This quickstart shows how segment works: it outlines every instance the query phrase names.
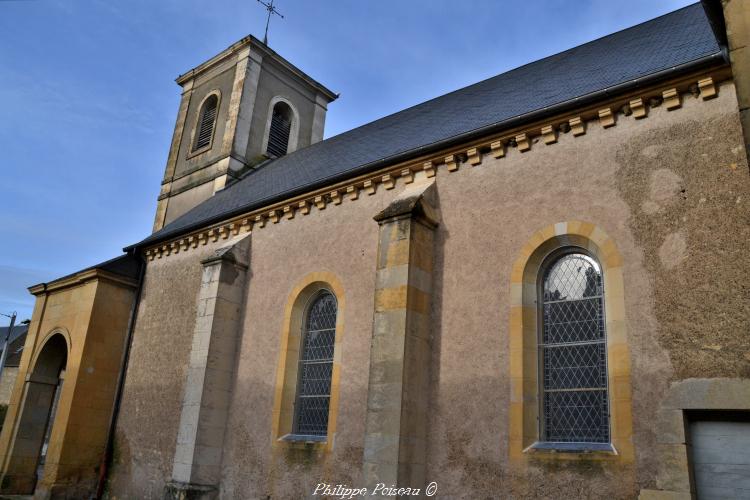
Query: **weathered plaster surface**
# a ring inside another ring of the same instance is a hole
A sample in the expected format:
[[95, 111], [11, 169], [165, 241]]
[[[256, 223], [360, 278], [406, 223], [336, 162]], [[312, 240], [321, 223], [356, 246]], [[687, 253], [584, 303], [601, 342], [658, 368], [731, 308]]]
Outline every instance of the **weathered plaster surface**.
[[[428, 477], [439, 480], [444, 494], [454, 498], [479, 496], [500, 490], [519, 497], [581, 497], [593, 489], [605, 497], [633, 498], [641, 486], [654, 482], [654, 426], [656, 408], [669, 382], [678, 377], [747, 373], [748, 339], [737, 333], [750, 331], [745, 278], [750, 262], [741, 242], [747, 241], [750, 229], [747, 206], [749, 185], [746, 175], [734, 91], [726, 84], [715, 102], [686, 97], [682, 110], [650, 109], [649, 119], [637, 121], [620, 115], [617, 126], [606, 130], [592, 124], [582, 137], [563, 136], [553, 147], [536, 142], [529, 153], [512, 152], [497, 162], [486, 156], [478, 168], [465, 165], [456, 173], [437, 177], [443, 221], [438, 235], [435, 283], [432, 417]], [[564, 220], [587, 220], [602, 228], [614, 239], [624, 259], [626, 318], [632, 359], [635, 468], [590, 461], [542, 461], [524, 471], [507, 467], [508, 350], [506, 337], [510, 267], [525, 242], [536, 229]], [[650, 214], [640, 209], [645, 201], [657, 202], [661, 209]], [[468, 484], [474, 485], [470, 492], [461, 488]], [[714, 350], [704, 345], [721, 345]]]
[[[717, 101], [704, 102], [688, 99], [680, 121], [632, 137], [628, 146], [617, 150], [617, 188], [632, 211], [629, 224], [637, 245], [643, 249], [644, 263], [653, 283], [655, 315], [659, 325], [655, 332], [661, 348], [668, 351], [674, 370], [674, 379], [694, 377], [750, 376], [749, 345], [747, 336], [739, 333], [750, 331], [747, 274], [750, 258], [743, 244], [750, 240], [750, 192], [734, 93], [730, 86], [724, 86]], [[638, 212], [645, 199], [654, 199], [653, 178], [662, 178], [659, 198], [660, 210], [651, 216]], [[637, 154], [648, 149], [651, 155]]]
[[193, 251], [150, 262], [146, 270], [138, 316], [133, 336], [130, 357], [115, 438], [112, 467], [107, 488], [108, 494], [113, 498], [156, 498], [162, 496], [165, 484], [170, 480], [189, 356], [194, 328], [196, 301], [201, 280], [201, 259], [209, 255], [214, 246], [206, 246]]
[[[589, 122], [586, 135], [561, 134], [556, 145], [535, 142], [527, 153], [511, 148], [501, 160], [485, 155], [478, 167], [463, 163], [451, 174], [443, 166], [435, 179], [442, 222], [436, 233], [432, 299], [432, 358], [429, 408], [427, 481], [437, 481], [443, 498], [485, 498], [503, 491], [508, 497], [587, 497], [592, 490], [602, 497], [630, 498], [655, 485], [655, 426], [657, 411], [670, 382], [687, 377], [748, 376], [750, 344], [742, 332], [750, 331], [747, 294], [750, 187], [733, 86], [724, 84], [717, 99], [706, 101], [686, 96], [681, 109], [652, 108], [644, 121], [618, 115], [617, 125], [606, 129]], [[372, 331], [378, 227], [372, 219], [404, 187], [400, 180], [397, 187], [319, 210], [253, 230], [246, 305], [225, 445], [221, 496], [228, 498], [296, 498], [310, 495], [317, 481], [361, 485], [370, 348]], [[588, 221], [603, 229], [614, 240], [623, 258], [626, 319], [632, 366], [635, 464], [577, 459], [536, 459], [521, 467], [509, 464], [507, 443], [509, 390], [508, 323], [511, 266], [530, 237], [536, 230], [566, 220]], [[132, 491], [145, 496], [157, 496], [170, 474], [201, 265], [210, 246], [149, 262], [117, 436], [119, 455], [111, 483], [113, 492]], [[337, 431], [331, 452], [280, 445], [272, 437], [272, 412], [285, 304], [291, 290], [309, 273], [323, 270], [338, 277], [346, 294]]]
[[[307, 216], [298, 215], [293, 219], [254, 230], [248, 278], [247, 304], [237, 372], [225, 450], [223, 495], [229, 498], [249, 497], [254, 498], [298, 498], [309, 495], [319, 480], [360, 485], [363, 453], [374, 292], [378, 226], [371, 218], [386, 206], [392, 195], [390, 190], [385, 196], [363, 196], [357, 201], [313, 211]], [[332, 451], [321, 452], [314, 448], [284, 446], [272, 437], [272, 412], [286, 301], [292, 289], [310, 272], [328, 272], [338, 277], [344, 291], [346, 304], [341, 349], [340, 404], [337, 410], [337, 429]]]

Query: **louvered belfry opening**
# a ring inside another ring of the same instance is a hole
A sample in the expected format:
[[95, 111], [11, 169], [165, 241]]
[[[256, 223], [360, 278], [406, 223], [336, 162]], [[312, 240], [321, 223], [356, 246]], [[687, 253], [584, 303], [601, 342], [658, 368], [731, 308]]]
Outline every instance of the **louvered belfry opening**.
[[285, 155], [287, 152], [289, 141], [292, 120], [291, 118], [292, 114], [291, 110], [287, 104], [283, 102], [277, 102], [273, 109], [266, 152], [270, 157], [279, 157]]
[[218, 97], [215, 95], [211, 95], [205, 100], [199, 119], [198, 133], [197, 133], [193, 149], [193, 151], [196, 151], [206, 147], [211, 143], [218, 104]]
[[608, 443], [610, 439], [606, 353], [606, 339], [602, 277], [599, 264], [586, 254], [570, 251], [558, 257], [547, 266], [543, 283], [542, 330], [539, 346], [540, 354], [542, 401], [543, 411], [542, 428], [544, 441], [567, 443]]
[[296, 410], [294, 433], [300, 435], [327, 436], [329, 408], [333, 363], [337, 309], [336, 299], [330, 292], [324, 291], [315, 297], [308, 307], [303, 334], [299, 367], [299, 376], [295, 412]]

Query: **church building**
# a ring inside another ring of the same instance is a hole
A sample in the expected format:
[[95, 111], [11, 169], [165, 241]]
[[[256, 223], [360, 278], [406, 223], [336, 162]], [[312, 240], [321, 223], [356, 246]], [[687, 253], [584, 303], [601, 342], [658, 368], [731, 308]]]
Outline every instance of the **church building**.
[[126, 247], [122, 256], [29, 289], [36, 301], [0, 441], [0, 493], [49, 498], [265, 499], [338, 498], [349, 487], [375, 497], [691, 499], [750, 498], [750, 167], [750, 1], [707, 0], [488, 79], [324, 140], [325, 114], [338, 95], [251, 35], [178, 77], [181, 98], [151, 235]]

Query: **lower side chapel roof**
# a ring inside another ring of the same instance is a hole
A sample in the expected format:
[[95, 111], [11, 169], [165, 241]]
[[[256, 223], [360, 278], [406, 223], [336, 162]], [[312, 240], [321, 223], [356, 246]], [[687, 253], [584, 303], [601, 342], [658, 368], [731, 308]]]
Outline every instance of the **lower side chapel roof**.
[[75, 276], [88, 271], [100, 270], [126, 278], [134, 280], [138, 279], [141, 268], [139, 259], [131, 252], [80, 270], [76, 272], [57, 278], [48, 282], [40, 283], [29, 287], [29, 291], [35, 294], [35, 290], [42, 292], [47, 289], [47, 286], [56, 283], [61, 283]]
[[147, 245], [292, 196], [380, 168], [387, 165], [471, 138], [475, 134], [488, 133], [557, 111], [566, 106], [579, 106], [589, 101], [660, 76], [666, 72], [687, 71], [725, 58], [702, 5], [697, 3], [668, 14], [526, 65], [420, 104], [296, 151], [266, 164], [192, 209], [137, 245]]

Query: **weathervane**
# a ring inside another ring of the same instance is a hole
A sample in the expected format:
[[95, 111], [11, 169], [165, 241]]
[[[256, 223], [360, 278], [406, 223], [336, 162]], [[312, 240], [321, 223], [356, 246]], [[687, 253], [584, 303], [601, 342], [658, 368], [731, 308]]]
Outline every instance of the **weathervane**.
[[267, 45], [267, 40], [268, 30], [270, 19], [272, 14], [276, 14], [283, 19], [284, 16], [278, 12], [273, 4], [274, 0], [271, 0], [267, 3], [261, 0], [256, 0], [260, 3], [265, 7], [268, 12], [263, 43]]

